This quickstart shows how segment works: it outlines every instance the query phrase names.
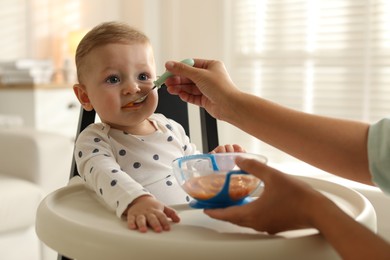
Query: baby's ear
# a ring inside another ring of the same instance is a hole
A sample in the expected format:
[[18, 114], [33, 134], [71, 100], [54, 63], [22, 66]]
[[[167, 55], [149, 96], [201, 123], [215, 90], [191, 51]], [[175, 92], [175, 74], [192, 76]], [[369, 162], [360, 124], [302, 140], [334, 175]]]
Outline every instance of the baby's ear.
[[75, 84], [73, 87], [74, 92], [75, 94], [82, 106], [86, 111], [90, 111], [93, 110], [93, 107], [89, 99], [88, 94], [84, 85], [82, 84]]

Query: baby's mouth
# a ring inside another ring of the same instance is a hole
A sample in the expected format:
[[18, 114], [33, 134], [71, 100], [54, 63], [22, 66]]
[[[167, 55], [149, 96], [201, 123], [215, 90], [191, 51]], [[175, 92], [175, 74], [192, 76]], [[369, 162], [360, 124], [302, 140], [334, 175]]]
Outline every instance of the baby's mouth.
[[133, 107], [133, 106], [143, 102], [147, 97], [148, 96], [144, 96], [140, 98], [125, 105], [124, 108]]

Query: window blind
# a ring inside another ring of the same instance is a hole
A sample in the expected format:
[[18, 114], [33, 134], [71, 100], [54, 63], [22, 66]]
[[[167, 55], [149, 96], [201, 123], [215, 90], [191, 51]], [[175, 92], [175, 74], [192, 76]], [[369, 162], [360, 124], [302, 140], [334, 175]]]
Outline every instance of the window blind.
[[[316, 114], [373, 122], [390, 114], [390, 1], [384, 0], [243, 0], [239, 1], [231, 1], [231, 35], [232, 47], [230, 65], [231, 75], [236, 84], [244, 90], [292, 108]], [[280, 152], [252, 138], [246, 141], [249, 150], [269, 155], [274, 160], [284, 160], [289, 158]]]
[[0, 60], [7, 60], [14, 59], [21, 56], [27, 56], [27, 36], [26, 5], [26, 0], [1, 0], [0, 3], [0, 35], [1, 39], [0, 44]]
[[67, 34], [72, 31], [79, 29], [81, 25], [80, 22], [83, 10], [81, 8], [81, 0], [0, 0], [0, 35], [1, 39], [0, 44], [0, 61], [4, 61], [27, 58], [50, 58], [54, 59], [66, 52], [65, 47]]

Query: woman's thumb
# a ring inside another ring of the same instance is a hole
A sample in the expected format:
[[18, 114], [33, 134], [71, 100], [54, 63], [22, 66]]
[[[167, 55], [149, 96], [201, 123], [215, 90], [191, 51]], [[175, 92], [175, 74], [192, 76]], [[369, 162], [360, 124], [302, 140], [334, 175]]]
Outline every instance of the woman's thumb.
[[169, 61], [165, 63], [165, 66], [168, 71], [175, 75], [182, 76], [189, 78], [190, 78], [191, 74], [193, 74], [195, 69], [190, 66], [185, 64], [181, 62], [171, 61]]
[[237, 157], [236, 160], [237, 165], [240, 169], [249, 173], [261, 179], [262, 179], [266, 178], [267, 174], [268, 173], [270, 169], [266, 164], [255, 159], [248, 159], [244, 157]]

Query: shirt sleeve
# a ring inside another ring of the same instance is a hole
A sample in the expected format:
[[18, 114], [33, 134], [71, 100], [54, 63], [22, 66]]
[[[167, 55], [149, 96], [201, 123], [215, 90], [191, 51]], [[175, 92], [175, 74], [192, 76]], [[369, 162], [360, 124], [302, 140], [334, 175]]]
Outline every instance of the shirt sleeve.
[[368, 136], [368, 151], [369, 167], [372, 177], [373, 182], [385, 192], [390, 194], [390, 118], [386, 118], [370, 126]]
[[138, 197], [146, 194], [151, 195], [144, 187], [133, 179], [125, 172], [121, 168], [116, 159], [116, 152], [112, 145], [108, 134], [109, 126], [104, 124], [95, 124], [87, 127], [79, 136], [76, 142], [75, 153], [75, 159], [79, 173], [82, 178], [90, 189], [94, 190], [100, 199], [102, 199], [107, 206], [114, 211], [120, 218], [128, 206], [132, 201]]

